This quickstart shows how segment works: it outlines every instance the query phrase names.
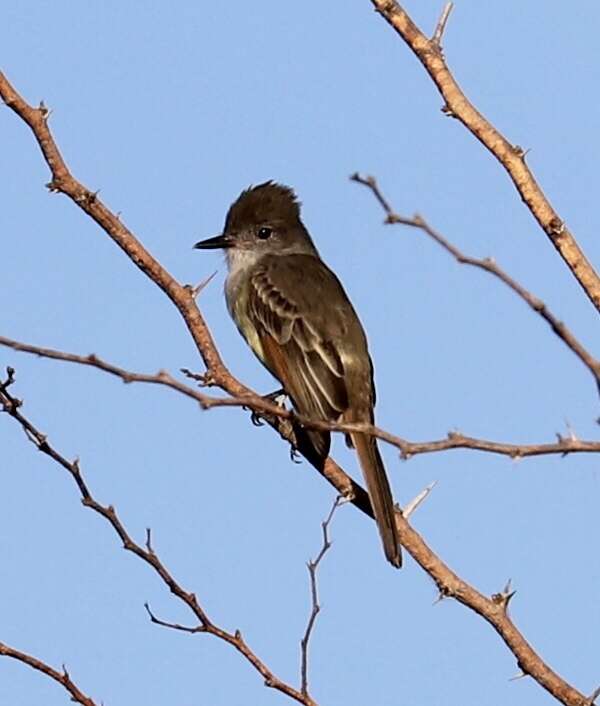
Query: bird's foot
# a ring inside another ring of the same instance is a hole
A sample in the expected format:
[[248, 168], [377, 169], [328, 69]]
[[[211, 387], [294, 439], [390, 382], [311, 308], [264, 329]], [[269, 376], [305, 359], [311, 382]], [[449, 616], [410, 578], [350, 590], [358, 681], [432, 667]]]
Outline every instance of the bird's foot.
[[[284, 408], [287, 396], [282, 388], [270, 393], [262, 396], [263, 399], [280, 407]], [[264, 413], [259, 412], [252, 410], [251, 413], [251, 421], [256, 426], [263, 426], [265, 419], [269, 420], [269, 415]]]

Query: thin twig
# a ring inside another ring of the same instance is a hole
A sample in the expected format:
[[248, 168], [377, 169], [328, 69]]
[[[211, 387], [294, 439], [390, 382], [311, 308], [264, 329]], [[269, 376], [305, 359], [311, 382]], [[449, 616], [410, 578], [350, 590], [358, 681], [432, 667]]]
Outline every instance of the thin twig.
[[558, 252], [596, 309], [600, 311], [600, 278], [578, 244], [573, 235], [546, 197], [525, 161], [526, 151], [508, 141], [469, 101], [446, 64], [444, 57], [437, 43], [425, 35], [396, 0], [370, 0], [373, 6], [406, 43], [426, 70], [445, 102], [442, 112], [459, 120], [494, 156], [504, 167], [527, 207]]
[[[280, 420], [279, 432], [289, 441], [294, 442], [286, 433], [285, 423], [295, 419], [308, 428], [343, 433], [357, 431], [372, 435], [399, 449], [404, 460], [420, 454], [446, 451], [453, 449], [468, 449], [504, 455], [516, 459], [534, 456], [559, 454], [565, 456], [571, 453], [600, 453], [600, 441], [579, 440], [572, 432], [565, 436], [557, 434], [557, 442], [537, 444], [513, 444], [471, 437], [457, 432], [449, 432], [445, 439], [419, 442], [411, 441], [370, 424], [313, 420], [299, 415], [276, 404], [268, 398], [252, 393], [238, 397], [217, 397], [208, 395], [177, 380], [168, 371], [160, 371], [156, 374], [149, 374], [132, 371], [106, 361], [94, 354], [82, 355], [24, 343], [0, 336], [0, 345], [19, 351], [45, 358], [79, 364], [95, 368], [115, 376], [127, 383], [145, 383], [168, 387], [196, 401], [205, 410], [218, 407], [244, 407], [259, 413], [276, 426], [275, 420]], [[185, 374], [189, 377], [200, 381], [205, 386], [205, 376], [192, 373], [186, 370]]]
[[337, 496], [326, 518], [321, 524], [322, 532], [322, 545], [318, 554], [314, 560], [309, 560], [307, 565], [310, 581], [311, 605], [311, 611], [304, 635], [301, 640], [301, 666], [300, 670], [301, 678], [301, 692], [308, 696], [308, 650], [310, 639], [315, 623], [317, 616], [321, 609], [318, 596], [317, 574], [318, 566], [332, 544], [329, 537], [329, 528], [335, 512], [343, 500], [343, 496]]
[[389, 224], [401, 224], [419, 229], [429, 236], [460, 263], [481, 269], [491, 274], [499, 279], [529, 305], [531, 309], [544, 319], [549, 325], [554, 333], [558, 336], [589, 370], [593, 376], [600, 393], [600, 361], [590, 354], [576, 338], [567, 326], [555, 316], [541, 299], [534, 295], [509, 275], [491, 258], [480, 259], [468, 256], [428, 224], [424, 218], [418, 214], [410, 218], [397, 214], [388, 201], [383, 195], [374, 176], [363, 176], [356, 173], [351, 176], [351, 180], [368, 187], [382, 207], [386, 215], [385, 222]]
[[441, 48], [441, 44], [448, 20], [454, 6], [453, 2], [447, 2], [443, 9], [433, 34], [431, 40], [438, 48]]
[[69, 693], [71, 701], [81, 704], [83, 706], [97, 706], [96, 702], [82, 692], [72, 680], [64, 664], [61, 672], [53, 668], [46, 663], [28, 654], [13, 648], [5, 644], [0, 642], [0, 656], [5, 656], [16, 660], [46, 675], [59, 684]]
[[[265, 685], [277, 690], [305, 706], [317, 706], [314, 700], [280, 679], [272, 671], [247, 644], [239, 631], [231, 633], [217, 626], [209, 617], [198, 601], [195, 594], [184, 589], [171, 574], [152, 547], [150, 533], [146, 534], [146, 546], [136, 543], [129, 534], [112, 505], [104, 506], [94, 498], [82, 474], [78, 460], [70, 461], [53, 447], [44, 434], [27, 418], [21, 412], [22, 403], [9, 392], [9, 388], [14, 382], [14, 370], [9, 368], [7, 380], [0, 382], [0, 408], [16, 421], [25, 432], [28, 439], [43, 453], [48, 456], [68, 472], [78, 488], [83, 504], [108, 521], [122, 542], [124, 549], [134, 554], [151, 567], [173, 594], [186, 605], [198, 622], [197, 628], [189, 628], [157, 619], [146, 605], [146, 609], [153, 622], [173, 629], [210, 634], [234, 647], [254, 668], [264, 679]], [[80, 701], [87, 706], [94, 706], [91, 702]]]

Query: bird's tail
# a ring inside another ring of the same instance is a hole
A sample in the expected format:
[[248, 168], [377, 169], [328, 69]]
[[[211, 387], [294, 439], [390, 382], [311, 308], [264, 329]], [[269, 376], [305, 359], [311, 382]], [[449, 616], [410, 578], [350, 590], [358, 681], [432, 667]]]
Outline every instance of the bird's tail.
[[383, 545], [386, 558], [395, 568], [400, 568], [402, 564], [401, 549], [396, 528], [394, 504], [390, 486], [383, 463], [377, 445], [375, 437], [357, 433], [352, 433], [351, 439], [357, 453], [367, 488], [372, 507]]

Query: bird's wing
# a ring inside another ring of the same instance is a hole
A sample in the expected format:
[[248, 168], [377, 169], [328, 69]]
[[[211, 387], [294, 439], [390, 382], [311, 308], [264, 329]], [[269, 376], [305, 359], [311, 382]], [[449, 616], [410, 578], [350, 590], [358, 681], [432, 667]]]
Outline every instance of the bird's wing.
[[[249, 280], [247, 312], [259, 339], [264, 363], [281, 382], [300, 414], [317, 419], [342, 419], [346, 421], [373, 422], [374, 389], [371, 363], [363, 330], [356, 314], [341, 285], [333, 273], [317, 257], [306, 255], [266, 256], [255, 269]], [[356, 447], [387, 558], [397, 568], [402, 563], [396, 527], [392, 494], [375, 438], [358, 433], [351, 433], [351, 441]], [[320, 459], [324, 459], [329, 452], [330, 433], [311, 430], [302, 431]]]
[[[265, 366], [280, 380], [298, 412], [314, 419], [338, 419], [348, 407], [348, 398], [343, 360], [336, 343], [345, 337], [344, 308], [335, 304], [347, 299], [335, 276], [315, 257], [302, 255], [266, 256], [249, 279], [247, 313], [253, 324], [261, 343]], [[324, 445], [325, 441], [316, 435], [313, 440], [317, 447]]]

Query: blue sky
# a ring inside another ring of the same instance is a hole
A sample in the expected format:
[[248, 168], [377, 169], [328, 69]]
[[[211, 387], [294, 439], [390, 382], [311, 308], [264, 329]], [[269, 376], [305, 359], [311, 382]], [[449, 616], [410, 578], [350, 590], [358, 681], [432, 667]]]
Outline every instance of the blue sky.
[[[355, 170], [374, 174], [399, 213], [419, 213], [469, 254], [494, 257], [506, 270], [543, 299], [593, 353], [599, 349], [596, 313], [518, 198], [504, 171], [460, 125], [440, 112], [441, 100], [422, 68], [366, 0], [297, 4], [232, 0], [226, 3], [116, 3], [19, 2], [5, 8], [0, 33], [4, 72], [28, 100], [52, 107], [51, 128], [74, 174], [103, 199], [181, 282], [196, 282], [220, 270], [199, 301], [226, 363], [238, 378], [261, 392], [275, 385], [245, 347], [225, 311], [222, 290], [225, 268], [219, 255], [192, 251], [192, 243], [220, 231], [228, 205], [245, 186], [272, 178], [296, 187], [306, 222], [324, 258], [341, 278], [368, 332], [378, 387], [377, 419], [382, 427], [414, 440], [439, 438], [451, 430], [512, 442], [550, 442], [570, 425], [581, 438], [597, 438], [598, 396], [588, 372], [528, 307], [489, 275], [459, 266], [419, 232], [386, 225], [370, 193], [347, 179]], [[16, 394], [25, 400], [24, 410], [67, 457], [80, 456], [82, 470], [99, 501], [115, 505], [128, 529], [139, 540], [151, 525], [156, 550], [186, 589], [193, 590], [216, 623], [241, 630], [248, 642], [280, 677], [298, 684], [299, 643], [310, 610], [306, 561], [319, 550], [321, 521], [333, 500], [333, 491], [305, 464], [291, 465], [286, 447], [267, 428], [256, 429], [239, 409], [200, 413], [191, 402], [167, 390], [124, 385], [98, 372], [0, 349], [0, 365], [17, 368]], [[188, 615], [147, 568], [122, 550], [108, 525], [82, 507], [69, 477], [31, 446], [12, 420], [0, 417], [0, 640], [58, 666], [64, 662], [82, 690], [108, 705], [284, 703], [232, 649], [209, 637], [183, 635], [151, 625], [142, 607], [146, 599], [164, 619], [189, 621]], [[389, 446], [383, 450], [397, 501], [406, 502], [434, 479], [439, 485], [414, 518], [414, 525], [451, 567], [485, 593], [495, 593], [511, 577], [517, 592], [510, 612], [529, 641], [558, 672], [587, 694], [599, 683], [594, 643], [600, 626], [597, 501], [600, 490], [597, 457], [537, 458], [517, 462], [472, 452], [455, 452], [401, 460]], [[550, 704], [550, 697], [529, 679], [509, 681], [518, 671], [514, 658], [484, 622], [451, 600], [437, 604], [434, 584], [409, 558], [399, 574], [383, 561], [375, 527], [350, 507], [342, 507], [331, 526], [334, 544], [319, 573], [322, 604], [311, 652], [311, 689], [320, 704]], [[3, 258], [0, 334], [43, 345], [100, 356], [140, 372], [202, 367], [174, 307], [71, 202], [44, 189], [49, 173], [27, 128], [7, 109], [0, 110]], [[445, 54], [462, 88], [509, 140], [526, 148], [535, 175], [593, 263], [600, 263], [597, 198], [598, 122], [597, 3], [579, 1], [575, 12], [554, 1], [488, 3], [457, 2], [445, 39]], [[0, 703], [63, 705], [67, 694], [47, 679], [10, 660], [0, 660]], [[406, 6], [418, 23], [432, 30], [442, 5], [427, 1]], [[333, 454], [359, 479], [356, 461], [336, 437]]]

